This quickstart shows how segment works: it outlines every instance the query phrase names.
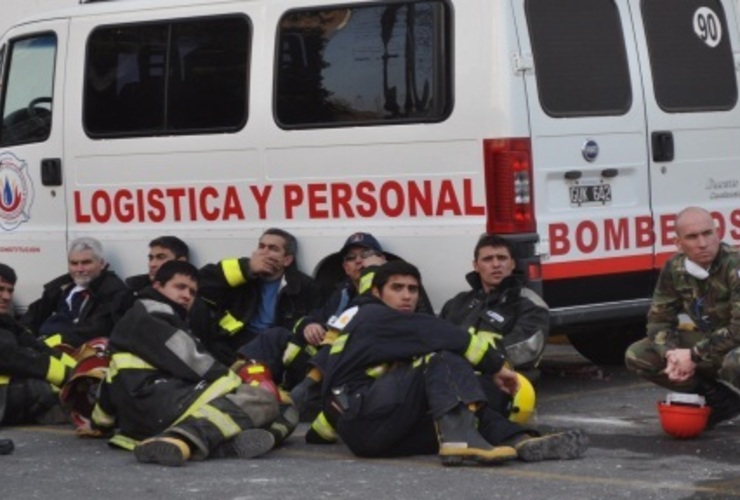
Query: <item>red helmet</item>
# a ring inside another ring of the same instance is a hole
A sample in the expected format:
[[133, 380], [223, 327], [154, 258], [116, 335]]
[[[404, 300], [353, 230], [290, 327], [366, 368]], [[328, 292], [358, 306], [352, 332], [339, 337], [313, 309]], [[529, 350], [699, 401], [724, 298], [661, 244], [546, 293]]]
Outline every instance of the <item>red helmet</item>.
[[96, 350], [93, 354], [79, 361], [70, 378], [63, 387], [60, 396], [61, 401], [64, 406], [70, 409], [71, 416], [76, 429], [90, 429], [92, 412], [98, 399], [98, 390], [101, 382], [105, 379], [110, 361], [110, 356], [104, 351]]
[[256, 387], [264, 389], [273, 394], [279, 403], [281, 400], [278, 387], [273, 381], [271, 372], [265, 364], [251, 360], [247, 360], [244, 364], [237, 368], [237, 373], [244, 383]]

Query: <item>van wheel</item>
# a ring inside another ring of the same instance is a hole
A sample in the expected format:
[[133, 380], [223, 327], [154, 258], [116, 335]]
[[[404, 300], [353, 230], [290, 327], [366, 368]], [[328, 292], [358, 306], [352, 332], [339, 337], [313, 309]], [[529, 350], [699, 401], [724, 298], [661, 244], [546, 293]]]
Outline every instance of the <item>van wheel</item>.
[[624, 354], [626, 350], [632, 343], [645, 337], [645, 320], [641, 321], [617, 324], [590, 325], [586, 327], [579, 327], [568, 332], [567, 336], [572, 346], [583, 356], [598, 365], [622, 365], [624, 361]]

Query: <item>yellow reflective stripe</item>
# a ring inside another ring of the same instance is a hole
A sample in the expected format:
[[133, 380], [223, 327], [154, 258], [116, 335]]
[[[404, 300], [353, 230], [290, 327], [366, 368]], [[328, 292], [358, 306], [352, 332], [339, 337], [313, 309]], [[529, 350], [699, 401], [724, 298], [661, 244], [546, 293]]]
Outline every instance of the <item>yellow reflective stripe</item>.
[[283, 355], [282, 361], [284, 366], [291, 364], [299, 354], [301, 350], [300, 346], [297, 345], [291, 342], [289, 342], [284, 350]]
[[329, 422], [324, 413], [325, 412], [321, 412], [314, 420], [311, 427], [317, 434], [325, 440], [332, 442], [337, 440], [337, 432]]
[[415, 358], [412, 363], [412, 368], [417, 368], [424, 364], [428, 363], [431, 358], [431, 357], [435, 355], [435, 353], [429, 353], [429, 354]]
[[73, 368], [77, 365], [77, 360], [71, 356], [65, 353], [62, 353], [61, 357], [59, 359], [64, 365]]
[[133, 369], [156, 370], [156, 368], [142, 359], [135, 355], [130, 353], [116, 353], [112, 355], [106, 379], [110, 383], [120, 370], [129, 369]]
[[244, 327], [244, 323], [236, 318], [229, 312], [227, 311], [224, 315], [219, 322], [219, 326], [231, 335], [232, 335], [238, 332]]
[[382, 364], [371, 367], [365, 370], [365, 374], [373, 378], [378, 378], [387, 372], [389, 366], [386, 362], [386, 364]]
[[139, 444], [139, 441], [129, 437], [122, 434], [117, 434], [107, 441], [109, 444], [123, 449], [129, 451], [133, 451], [135, 447]]
[[62, 335], [57, 333], [44, 339], [44, 343], [48, 346], [50, 347], [54, 347], [60, 345], [62, 342]]
[[234, 258], [232, 259], [226, 259], [221, 261], [221, 267], [227, 282], [231, 287], [236, 287], [243, 284], [247, 281], [245, 276], [242, 273], [238, 258]]
[[64, 381], [66, 371], [66, 367], [64, 363], [53, 357], [49, 357], [49, 366], [45, 378], [48, 382], [56, 386], [61, 386]]
[[478, 336], [493, 346], [496, 347], [498, 340], [503, 338], [503, 335], [495, 332], [485, 331], [478, 331], [477, 334]]
[[298, 330], [300, 329], [298, 328], [302, 326], [303, 320], [307, 317], [305, 316], [302, 317], [296, 321], [295, 322], [292, 331], [295, 334], [299, 333]]
[[227, 439], [238, 434], [242, 430], [230, 416], [211, 405], [207, 404], [195, 410], [192, 414], [193, 417], [204, 418], [217, 427], [223, 436]]
[[483, 358], [490, 345], [486, 340], [475, 335], [471, 335], [470, 342], [468, 347], [464, 354], [465, 358], [474, 366], [477, 366]]
[[375, 273], [376, 272], [368, 272], [362, 276], [360, 280], [358, 290], [358, 294], [363, 294], [372, 288], [372, 283]]
[[332, 345], [330, 350], [330, 354], [338, 354], [342, 352], [344, 348], [348, 338], [348, 334], [341, 334]]
[[180, 422], [189, 416], [199, 408], [205, 405], [214, 399], [230, 392], [238, 387], [242, 384], [242, 380], [237, 374], [230, 370], [228, 370], [227, 374], [213, 382], [198, 398], [173, 424], [174, 425]]
[[109, 428], [115, 426], [115, 417], [107, 413], [96, 403], [91, 416], [92, 420], [96, 425]]
[[0, 385], [5, 385], [9, 384], [10, 380], [10, 376], [2, 375], [0, 375]]

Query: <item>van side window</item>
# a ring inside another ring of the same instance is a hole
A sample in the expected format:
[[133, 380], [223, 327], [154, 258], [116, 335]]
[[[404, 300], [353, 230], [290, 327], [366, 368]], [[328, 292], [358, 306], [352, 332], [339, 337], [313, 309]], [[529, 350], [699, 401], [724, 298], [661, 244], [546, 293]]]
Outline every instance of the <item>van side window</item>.
[[555, 117], [622, 115], [629, 111], [632, 103], [632, 91], [622, 27], [617, 7], [612, 0], [526, 0], [525, 6], [534, 60], [539, 97], [543, 110], [549, 115]]
[[666, 112], [679, 112], [727, 110], [734, 108], [738, 97], [737, 83], [730, 37], [724, 10], [721, 3], [716, 0], [685, 0], [678, 2], [667, 0], [644, 0], [641, 5], [649, 51], [655, 96], [659, 106]]
[[354, 5], [350, 7], [336, 6], [288, 11], [280, 20], [276, 54], [277, 60], [276, 121], [283, 128], [380, 125], [442, 121], [449, 115], [452, 106], [450, 61], [452, 53], [450, 7], [444, 0], [431, 1], [415, 1]]
[[49, 33], [11, 41], [7, 53], [7, 69], [3, 77], [2, 124], [0, 130], [0, 147], [45, 141], [50, 136], [52, 117], [52, 105], [55, 57], [57, 44], [56, 35]]
[[248, 60], [251, 31], [248, 20], [242, 16], [219, 17], [101, 27], [95, 30], [88, 39], [84, 93], [83, 122], [88, 135], [95, 138], [104, 137], [233, 132], [243, 127], [247, 118]]

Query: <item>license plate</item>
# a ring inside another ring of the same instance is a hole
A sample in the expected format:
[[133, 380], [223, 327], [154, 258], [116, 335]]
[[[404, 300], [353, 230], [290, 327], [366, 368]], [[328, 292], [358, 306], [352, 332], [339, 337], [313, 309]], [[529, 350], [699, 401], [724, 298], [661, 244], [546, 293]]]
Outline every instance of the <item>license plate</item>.
[[590, 204], [597, 204], [606, 205], [612, 201], [612, 196], [611, 185], [607, 183], [601, 183], [603, 184], [569, 186], [570, 199], [571, 205], [580, 206]]

